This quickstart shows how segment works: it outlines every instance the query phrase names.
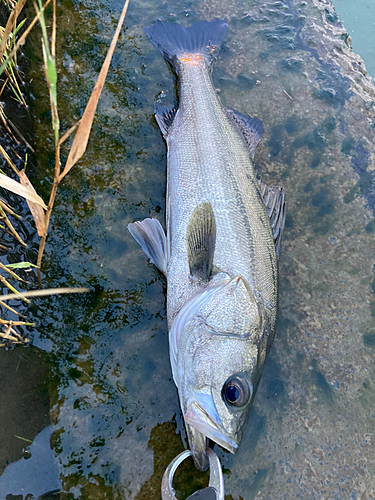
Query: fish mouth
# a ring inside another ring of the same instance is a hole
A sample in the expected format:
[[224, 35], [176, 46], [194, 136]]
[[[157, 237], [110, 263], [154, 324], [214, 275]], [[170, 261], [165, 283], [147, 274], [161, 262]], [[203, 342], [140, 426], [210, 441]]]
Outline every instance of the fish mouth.
[[[221, 423], [220, 419], [215, 408], [210, 408], [210, 413], [197, 401], [195, 400], [190, 402], [184, 416], [185, 423], [191, 428], [189, 433], [192, 437], [190, 445], [192, 449], [193, 455], [202, 455], [206, 453], [206, 447], [202, 444], [207, 442], [205, 438], [208, 438], [230, 452], [235, 453], [238, 448], [238, 444], [230, 437], [227, 434]], [[210, 398], [213, 406], [212, 398]], [[196, 435], [201, 433], [201, 436]]]

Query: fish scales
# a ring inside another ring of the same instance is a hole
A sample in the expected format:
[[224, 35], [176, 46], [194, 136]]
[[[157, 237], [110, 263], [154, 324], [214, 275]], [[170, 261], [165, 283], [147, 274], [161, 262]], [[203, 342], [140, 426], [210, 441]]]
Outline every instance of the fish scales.
[[186, 244], [187, 225], [196, 206], [207, 200], [211, 202], [217, 226], [217, 236], [214, 259], [215, 266], [233, 277], [238, 273], [246, 278], [255, 294], [259, 295], [271, 312], [277, 305], [276, 258], [269, 220], [262, 200], [247, 148], [239, 133], [230, 122], [212, 84], [207, 62], [203, 59], [199, 65], [183, 64], [180, 71], [179, 92], [179, 109], [167, 138], [168, 158], [167, 207], [170, 207], [167, 224], [170, 228], [171, 259], [168, 268], [168, 320], [170, 325], [189, 295], [195, 293], [195, 287], [190, 283]]

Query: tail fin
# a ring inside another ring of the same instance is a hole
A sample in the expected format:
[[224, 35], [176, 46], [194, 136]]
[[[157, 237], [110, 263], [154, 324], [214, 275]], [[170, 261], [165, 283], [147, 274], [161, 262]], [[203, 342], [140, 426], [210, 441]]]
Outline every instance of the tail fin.
[[215, 19], [209, 22], [205, 21], [199, 22], [188, 28], [186, 28], [176, 23], [170, 23], [159, 21], [148, 28], [144, 28], [146, 34], [152, 43], [177, 70], [175, 58], [185, 54], [199, 54], [205, 57], [210, 62], [212, 62], [214, 51], [217, 51], [224, 38], [228, 26], [226, 20]]

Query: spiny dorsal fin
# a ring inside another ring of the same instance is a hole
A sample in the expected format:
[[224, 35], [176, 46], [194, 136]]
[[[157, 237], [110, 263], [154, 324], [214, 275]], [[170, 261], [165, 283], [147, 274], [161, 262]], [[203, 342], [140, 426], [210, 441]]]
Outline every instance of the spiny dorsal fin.
[[147, 218], [142, 221], [131, 223], [127, 226], [130, 233], [141, 247], [152, 263], [162, 272], [166, 275], [167, 273], [167, 243], [164, 231], [159, 221], [152, 218]]
[[252, 159], [254, 156], [256, 147], [261, 139], [263, 134], [263, 126], [261, 121], [257, 117], [252, 118], [248, 115], [243, 114], [235, 110], [227, 108], [229, 109], [226, 109], [228, 117], [232, 122], [239, 130], [242, 134], [249, 149]]
[[165, 138], [168, 134], [168, 131], [172, 124], [174, 119], [177, 112], [176, 106], [163, 105], [156, 102], [155, 101], [154, 106], [155, 118]]
[[191, 276], [205, 280], [209, 279], [212, 270], [216, 236], [216, 227], [214, 213], [210, 202], [205, 201], [194, 210], [187, 227], [187, 241], [188, 259]]
[[286, 213], [286, 207], [284, 191], [283, 187], [275, 186], [270, 187], [263, 183], [262, 183], [260, 179], [258, 181], [260, 190], [266, 209], [267, 214], [270, 220], [270, 223], [273, 234], [277, 258], [279, 257], [281, 236], [284, 230]]

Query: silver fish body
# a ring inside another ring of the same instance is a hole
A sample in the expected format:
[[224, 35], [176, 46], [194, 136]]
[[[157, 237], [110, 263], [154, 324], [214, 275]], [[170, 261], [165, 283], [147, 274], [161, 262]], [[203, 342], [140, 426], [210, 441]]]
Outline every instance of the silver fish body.
[[[223, 107], [212, 84], [209, 53], [216, 47], [215, 36], [223, 38], [224, 22], [217, 20], [199, 24], [187, 30], [177, 25], [182, 31], [172, 34], [180, 42], [176, 51], [164, 43], [170, 25], [159, 23], [145, 30], [151, 40], [172, 63], [178, 76], [179, 104], [177, 112], [157, 108], [156, 118], [164, 134], [168, 146], [166, 239], [145, 241], [144, 234], [157, 227], [157, 222], [150, 219], [130, 225], [129, 229], [150, 258], [167, 275], [167, 307], [171, 364], [195, 464], [200, 470], [207, 466], [206, 446], [208, 438], [234, 453], [239, 446], [265, 362], [275, 334], [278, 296], [277, 260], [275, 248], [275, 227], [278, 238], [282, 230], [284, 211], [283, 193], [279, 190], [267, 190], [269, 202], [267, 208], [254, 172], [251, 156], [260, 137], [259, 128], [254, 120]], [[196, 37], [200, 24], [206, 36], [206, 42], [184, 44], [184, 36]], [[151, 254], [150, 249], [159, 248], [159, 257]], [[273, 214], [273, 230], [270, 224], [269, 214]]]

